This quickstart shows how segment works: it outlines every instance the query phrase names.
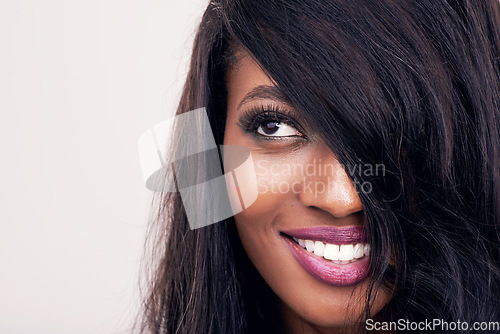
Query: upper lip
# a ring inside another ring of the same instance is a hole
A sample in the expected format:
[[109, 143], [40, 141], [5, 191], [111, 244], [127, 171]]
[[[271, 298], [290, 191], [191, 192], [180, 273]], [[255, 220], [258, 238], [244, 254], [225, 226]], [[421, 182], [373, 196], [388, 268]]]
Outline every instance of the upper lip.
[[297, 239], [320, 241], [327, 243], [340, 245], [345, 244], [366, 243], [367, 241], [366, 229], [361, 226], [347, 226], [343, 227], [323, 226], [318, 226], [316, 227], [302, 228], [298, 229], [284, 230], [281, 232]]

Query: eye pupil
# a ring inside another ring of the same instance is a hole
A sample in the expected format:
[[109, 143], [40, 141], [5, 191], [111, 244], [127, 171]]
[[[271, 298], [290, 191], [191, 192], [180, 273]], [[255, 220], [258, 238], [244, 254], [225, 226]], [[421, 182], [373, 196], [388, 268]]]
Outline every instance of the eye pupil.
[[262, 129], [265, 134], [270, 135], [271, 135], [277, 132], [280, 126], [280, 124], [279, 122], [271, 121], [272, 122], [267, 122], [262, 125]]

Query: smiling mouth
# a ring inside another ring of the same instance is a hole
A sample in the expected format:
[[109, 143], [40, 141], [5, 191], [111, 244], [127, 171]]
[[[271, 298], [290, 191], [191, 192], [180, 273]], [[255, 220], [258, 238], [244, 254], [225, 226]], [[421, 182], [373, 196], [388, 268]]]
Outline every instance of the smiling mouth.
[[369, 255], [370, 249], [370, 245], [367, 243], [341, 244], [326, 243], [316, 240], [302, 239], [298, 239], [294, 237], [288, 236], [287, 237], [292, 239], [294, 242], [307, 251], [332, 262], [336, 264], [347, 264], [361, 259]]
[[290, 251], [299, 263], [307, 272], [320, 281], [327, 284], [341, 287], [354, 285], [359, 283], [368, 277], [369, 273], [369, 262], [370, 246], [366, 241], [366, 233], [363, 227], [355, 226], [348, 227], [318, 227], [280, 232], [280, 235], [287, 245]]

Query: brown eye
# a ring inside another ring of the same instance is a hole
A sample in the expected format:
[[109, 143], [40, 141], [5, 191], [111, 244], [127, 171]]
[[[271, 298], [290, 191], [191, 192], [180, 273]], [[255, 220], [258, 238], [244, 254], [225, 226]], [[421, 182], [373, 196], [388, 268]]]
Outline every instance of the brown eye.
[[258, 133], [264, 136], [275, 137], [301, 136], [303, 135], [296, 129], [291, 125], [284, 123], [276, 121], [266, 121], [261, 124], [257, 129], [257, 133]]

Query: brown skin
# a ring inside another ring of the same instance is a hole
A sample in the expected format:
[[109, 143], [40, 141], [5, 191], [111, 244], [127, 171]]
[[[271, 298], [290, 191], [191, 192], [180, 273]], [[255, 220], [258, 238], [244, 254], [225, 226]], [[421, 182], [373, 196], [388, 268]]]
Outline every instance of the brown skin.
[[[348, 226], [364, 224], [363, 208], [359, 197], [350, 179], [331, 151], [313, 130], [304, 126], [299, 131], [292, 125], [281, 126], [276, 134], [287, 136], [274, 137], [270, 140], [261, 134], [245, 131], [239, 126], [241, 116], [252, 107], [273, 105], [288, 110], [295, 119], [300, 119], [300, 115], [284, 102], [271, 96], [255, 96], [242, 102], [247, 94], [258, 86], [274, 86], [273, 82], [248, 54], [240, 54], [236, 63], [227, 72], [228, 110], [224, 145], [240, 145], [249, 148], [256, 168], [259, 191], [258, 199], [247, 209], [235, 216], [236, 225], [243, 246], [253, 264], [282, 302], [282, 312], [291, 333], [333, 333], [349, 328], [351, 333], [363, 331], [364, 321], [358, 322], [364, 311], [366, 291], [370, 278], [354, 286], [342, 287], [329, 285], [319, 281], [308, 273], [291, 254], [279, 231], [316, 226]], [[334, 186], [321, 194], [303, 188], [303, 180], [328, 184], [327, 176], [310, 176], [300, 173], [286, 173], [287, 167], [314, 163], [315, 159], [323, 164], [334, 165]], [[380, 290], [375, 299], [372, 314], [377, 312], [390, 300], [389, 293]], [[271, 182], [291, 184], [295, 183], [294, 191], [265, 191], [266, 185], [270, 189]], [[264, 172], [273, 168], [273, 175]]]

